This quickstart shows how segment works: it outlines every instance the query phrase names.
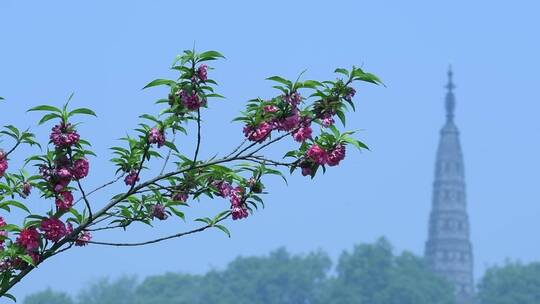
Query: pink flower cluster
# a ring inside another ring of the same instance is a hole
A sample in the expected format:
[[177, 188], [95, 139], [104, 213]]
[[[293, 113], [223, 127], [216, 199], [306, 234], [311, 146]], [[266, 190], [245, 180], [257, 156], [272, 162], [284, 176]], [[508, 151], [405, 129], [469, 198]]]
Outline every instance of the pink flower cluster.
[[187, 201], [189, 197], [188, 193], [184, 191], [180, 191], [176, 193], [175, 193], [172, 198], [173, 201], [182, 202], [187, 202]]
[[286, 102], [290, 104], [294, 107], [298, 106], [302, 100], [302, 99], [301, 95], [297, 92], [292, 92], [294, 93], [288, 94], [283, 96], [283, 98]]
[[254, 127], [252, 126], [246, 125], [243, 130], [244, 135], [251, 141], [260, 142], [264, 141], [270, 134], [272, 130], [272, 125], [266, 122], [261, 122], [258, 126]]
[[132, 186], [136, 184], [140, 179], [137, 170], [131, 170], [126, 176], [124, 179], [125, 184], [129, 186]]
[[151, 144], [157, 144], [158, 148], [162, 147], [166, 141], [164, 132], [163, 131], [155, 127], [150, 129], [148, 137], [148, 142]]
[[228, 197], [230, 195], [233, 188], [232, 187], [228, 182], [224, 181], [215, 181], [211, 184], [218, 189], [218, 193], [217, 195], [226, 198], [224, 197]]
[[[89, 173], [89, 163], [87, 159], [83, 157], [76, 159], [71, 159], [71, 147], [79, 142], [80, 138], [73, 126], [69, 123], [62, 122], [53, 128], [50, 137], [56, 148], [55, 150], [56, 158], [53, 164], [40, 165], [40, 173], [43, 179], [48, 182], [52, 191], [55, 195], [55, 204], [58, 211], [67, 211], [72, 207], [74, 198], [72, 193], [68, 187], [72, 180], [79, 180], [85, 178]], [[31, 185], [23, 185], [23, 190], [25, 194], [30, 192]], [[53, 224], [53, 221], [45, 222], [44, 229]]]
[[208, 79], [207, 75], [208, 67], [206, 64], [203, 64], [199, 66], [197, 70], [197, 75], [199, 79], [203, 82], [204, 82]]
[[44, 219], [41, 223], [40, 228], [39, 228], [44, 235], [45, 239], [55, 242], [57, 242], [61, 239], [68, 234], [68, 230], [63, 222], [59, 219], [55, 217], [51, 217], [47, 219]]
[[232, 216], [233, 220], [243, 219], [248, 217], [248, 211], [243, 200], [244, 190], [244, 188], [238, 186], [231, 191], [230, 196], [231, 208]]
[[[301, 116], [297, 107], [302, 99], [299, 93], [295, 92], [291, 94], [285, 95], [282, 97], [284, 101], [290, 105], [290, 113], [283, 117], [281, 116], [272, 118], [262, 122], [255, 126], [247, 124], [243, 130], [245, 137], [254, 142], [261, 142], [268, 138], [273, 130], [289, 132], [292, 132], [293, 139], [299, 142], [303, 142], [312, 137], [312, 133], [311, 122], [309, 118]], [[270, 114], [277, 113], [279, 109], [274, 105], [265, 105], [263, 108], [264, 113]]]
[[351, 102], [353, 97], [355, 96], [356, 92], [356, 90], [355, 89], [351, 87], [347, 87], [347, 92], [345, 96], [344, 97], [345, 100]]
[[21, 231], [17, 239], [16, 238], [16, 243], [27, 251], [29, 252], [34, 251], [39, 247], [40, 243], [40, 236], [38, 232], [35, 228], [26, 228], [22, 230]]
[[335, 116], [335, 112], [331, 111], [328, 111], [324, 113], [321, 118], [321, 123], [323, 127], [328, 127], [332, 126], [335, 122], [333, 116], [334, 114]]
[[[15, 243], [24, 249], [28, 255], [30, 255], [34, 263], [39, 262], [40, 258], [38, 251], [40, 244], [40, 235], [36, 228], [30, 227], [32, 228], [26, 228], [21, 230], [17, 239]], [[16, 268], [20, 267], [24, 265], [23, 261], [19, 259], [10, 260], [6, 266], [10, 268]]]
[[32, 186], [29, 182], [24, 182], [22, 186], [23, 199], [29, 196], [31, 194]]
[[4, 152], [0, 150], [0, 178], [3, 177], [8, 168], [8, 162]]
[[66, 188], [73, 179], [79, 180], [87, 176], [89, 172], [89, 163], [84, 157], [74, 161], [72, 165], [66, 156], [57, 158], [52, 168], [44, 165], [40, 166], [40, 172], [42, 176], [51, 186], [53, 191], [56, 195], [56, 199], [55, 201], [56, 205], [59, 210], [67, 210], [73, 206], [73, 194]]
[[152, 206], [152, 217], [158, 218], [160, 220], [166, 220], [168, 217], [168, 215], [166, 211], [165, 210], [165, 206], [162, 204], [159, 203]]
[[54, 145], [58, 148], [62, 148], [69, 147], [78, 143], [80, 139], [80, 137], [74, 129], [72, 125], [69, 123], [62, 122], [58, 125], [56, 125], [52, 128], [52, 132], [50, 136], [50, 139]]
[[[3, 230], [0, 230], [0, 250], [1, 252], [4, 248], [5, 237], [6, 239], [8, 235], [7, 231]], [[3, 229], [4, 226], [6, 226], [6, 222], [4, 221], [3, 217], [0, 216], [0, 229]]]
[[233, 220], [242, 219], [248, 217], [248, 211], [245, 205], [244, 198], [244, 188], [239, 186], [233, 188], [232, 185], [225, 181], [215, 181], [211, 184], [216, 187], [218, 191], [217, 195], [225, 198], [229, 197], [231, 204], [231, 211]]
[[[327, 151], [316, 144], [313, 144], [308, 150], [306, 154], [308, 158], [309, 158], [315, 163], [319, 165], [324, 165], [335, 166], [339, 164], [345, 157], [345, 151], [346, 153], [345, 145], [341, 144], [337, 145], [333, 150]], [[303, 169], [303, 174], [308, 175], [312, 173], [306, 169], [306, 174], [304, 174], [304, 166]]]
[[193, 111], [198, 109], [206, 104], [206, 100], [205, 99], [200, 97], [196, 92], [189, 93], [183, 90], [182, 89], [179, 93], [181, 101], [188, 110]]
[[88, 231], [84, 231], [80, 233], [78, 237], [75, 241], [75, 246], [79, 246], [80, 247], [88, 245], [89, 242], [92, 238], [91, 233]]

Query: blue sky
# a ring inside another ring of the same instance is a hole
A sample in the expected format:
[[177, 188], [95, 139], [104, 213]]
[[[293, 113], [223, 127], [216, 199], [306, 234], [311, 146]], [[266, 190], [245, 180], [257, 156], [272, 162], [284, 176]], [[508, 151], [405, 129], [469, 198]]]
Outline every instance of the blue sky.
[[[37, 115], [24, 113], [27, 108], [39, 103], [61, 104], [73, 90], [77, 105], [95, 108], [99, 119], [86, 119], [79, 132], [92, 141], [100, 158], [92, 160], [92, 175], [86, 182], [89, 189], [112, 176], [107, 148], [136, 124], [138, 114], [159, 111], [153, 102], [164, 95], [164, 90], [139, 90], [152, 79], [173, 76], [167, 69], [175, 55], [195, 43], [199, 50], [216, 49], [228, 56], [212, 72], [227, 100], [214, 102], [206, 114], [203, 148], [207, 157], [217, 150], [225, 152], [241, 139], [241, 126], [229, 122], [249, 98], [274, 95], [265, 77], [277, 74], [292, 78], [306, 68], [308, 78], [333, 78], [333, 68], [358, 64], [382, 77], [388, 87], [359, 86], [357, 92], [358, 111], [352, 115], [347, 128], [362, 130], [359, 135], [371, 148], [371, 152], [358, 154], [350, 150], [344, 165], [313, 182], [296, 176], [291, 178], [288, 189], [279, 179], [271, 181], [266, 209], [245, 221], [230, 223], [231, 239], [216, 231], [142, 248], [119, 249], [93, 246], [74, 250], [41, 266], [14, 290], [18, 297], [46, 287], [72, 292], [96, 278], [129, 273], [142, 276], [170, 271], [203, 272], [214, 267], [222, 267], [237, 255], [263, 254], [282, 245], [297, 253], [323, 248], [334, 257], [355, 243], [372, 241], [385, 234], [397, 248], [421, 254], [426, 236], [438, 132], [444, 121], [443, 102], [447, 66], [454, 65], [457, 103], [456, 120], [461, 131], [466, 167], [468, 198], [477, 278], [489, 264], [502, 263], [506, 257], [527, 261], [540, 259], [540, 243], [535, 233], [540, 230], [540, 181], [539, 102], [540, 43], [537, 38], [539, 4], [534, 1], [433, 1], [265, 1], [205, 1], [203, 5], [193, 1], [126, 1], [56, 2], [0, 0], [0, 95], [8, 99], [0, 108], [1, 123], [32, 127], [44, 139], [50, 126], [36, 127]], [[184, 223], [174, 221], [150, 230], [137, 228], [129, 233], [95, 236], [100, 240], [141, 240], [186, 229]], [[215, 202], [201, 202], [191, 206], [195, 213], [215, 210]], [[37, 210], [48, 203], [33, 197], [31, 203]], [[96, 206], [105, 203], [107, 192], [95, 197]], [[178, 144], [188, 151], [192, 146], [184, 136]]]

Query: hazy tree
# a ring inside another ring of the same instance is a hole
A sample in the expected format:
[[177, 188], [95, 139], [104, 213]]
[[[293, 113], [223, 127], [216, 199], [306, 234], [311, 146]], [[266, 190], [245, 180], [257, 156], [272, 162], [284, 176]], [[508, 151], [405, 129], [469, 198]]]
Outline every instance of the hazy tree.
[[393, 304], [450, 304], [454, 302], [451, 284], [432, 274], [422, 259], [406, 252], [398, 256], [394, 256], [390, 243], [384, 239], [380, 239], [374, 244], [356, 245], [351, 253], [345, 252], [341, 255], [337, 267], [337, 277], [328, 280], [326, 288], [320, 293], [319, 303], [343, 304], [348, 303]]
[[263, 257], [240, 257], [231, 262], [224, 270], [213, 270], [204, 275], [193, 275], [169, 273], [147, 278], [137, 286], [134, 279], [127, 277], [113, 282], [102, 280], [90, 286], [79, 295], [79, 304], [128, 304], [208, 304], [316, 304], [449, 304], [453, 304], [453, 291], [450, 284], [432, 273], [421, 258], [406, 252], [398, 256], [394, 255], [390, 244], [386, 240], [382, 239], [374, 244], [355, 246], [352, 252], [344, 252], [339, 259], [335, 276], [330, 276], [331, 261], [325, 252], [317, 252], [306, 255], [291, 255], [283, 247]]
[[502, 267], [496, 266], [488, 269], [481, 280], [478, 286], [478, 295], [479, 303], [484, 304], [536, 304], [540, 303], [540, 262], [525, 264], [508, 262]]
[[124, 276], [115, 281], [112, 281], [108, 279], [102, 279], [92, 284], [78, 294], [78, 302], [84, 304], [134, 304], [134, 291], [138, 281], [133, 277]]
[[67, 294], [60, 292], [54, 292], [49, 288], [44, 291], [36, 293], [25, 298], [23, 304], [74, 304], [73, 300]]

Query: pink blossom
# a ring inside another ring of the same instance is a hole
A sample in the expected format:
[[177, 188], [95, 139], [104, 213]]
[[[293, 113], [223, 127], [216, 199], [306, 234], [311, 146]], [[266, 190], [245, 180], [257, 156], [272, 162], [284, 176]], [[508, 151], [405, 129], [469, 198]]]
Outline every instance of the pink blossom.
[[292, 94], [288, 94], [283, 97], [285, 101], [295, 107], [300, 103], [302, 99], [301, 95], [297, 92], [293, 92]]
[[32, 251], [38, 248], [39, 246], [39, 239], [40, 237], [38, 231], [34, 228], [26, 228], [22, 230], [21, 231], [17, 239], [16, 238], [16, 243], [28, 251]]
[[345, 159], [345, 151], [346, 153], [345, 145], [340, 144], [330, 152], [328, 156], [328, 162], [327, 162], [329, 166], [335, 166], [339, 164], [341, 160]]
[[79, 143], [80, 137], [74, 129], [70, 123], [65, 124], [63, 121], [59, 125], [55, 125], [52, 129], [52, 134], [51, 132], [50, 138], [54, 145], [58, 148], [62, 148], [69, 147], [73, 145]]
[[233, 221], [234, 220], [245, 218], [248, 216], [247, 208], [245, 206], [244, 201], [243, 203], [244, 188], [238, 186], [231, 191], [230, 195], [231, 209]]
[[71, 170], [66, 167], [62, 167], [64, 168], [57, 168], [55, 171], [55, 175], [61, 179], [71, 179], [73, 175], [72, 174]]
[[56, 206], [59, 210], [64, 211], [70, 209], [73, 205], [73, 199], [74, 199], [72, 194], [71, 191], [64, 191], [60, 192], [55, 201]]
[[301, 166], [302, 171], [301, 172], [303, 176], [311, 176], [313, 172], [313, 171], [310, 165], [308, 163], [307, 165]]
[[261, 122], [256, 128], [252, 126], [246, 125], [243, 130], [245, 136], [251, 141], [261, 142], [265, 140], [270, 134], [272, 130], [272, 126], [268, 123], [266, 122]]
[[64, 178], [62, 179], [58, 179], [55, 184], [54, 187], [54, 192], [59, 193], [63, 191], [67, 186], [70, 183], [71, 179], [69, 178]]
[[165, 207], [163, 204], [159, 204], [159, 203], [152, 206], [152, 217], [158, 218], [160, 220], [166, 220], [168, 217], [168, 215], [166, 211], [165, 212]]
[[278, 111], [278, 108], [276, 106], [272, 105], [267, 105], [263, 107], [263, 111], [267, 113], [274, 113]]
[[321, 121], [322, 126], [324, 127], [328, 127], [332, 126], [335, 122], [332, 116], [330, 115], [326, 115], [328, 116], [323, 117]]
[[89, 172], [89, 163], [87, 159], [83, 158], [82, 158], [75, 161], [72, 168], [71, 167], [71, 172], [74, 178], [77, 179], [81, 179], [87, 176]]
[[274, 121], [274, 126], [277, 130], [282, 131], [290, 131], [297, 127], [300, 123], [301, 121], [300, 116], [297, 110], [294, 110], [291, 115], [285, 118], [278, 119]]
[[140, 179], [136, 170], [133, 170], [128, 173], [130, 174], [127, 174], [124, 180], [126, 185], [132, 186], [136, 184]]
[[89, 242], [92, 238], [91, 233], [88, 231], [83, 231], [78, 237], [75, 241], [75, 246], [81, 247], [84, 246], [88, 245]]
[[248, 211], [246, 207], [242, 205], [242, 206], [237, 205], [233, 205], [231, 208], [232, 215], [232, 219], [235, 220], [246, 218], [248, 217]]
[[181, 99], [185, 107], [192, 111], [196, 110], [205, 104], [205, 100], [200, 98], [198, 94], [191, 94], [191, 95], [186, 92], [182, 90], [180, 93]]
[[243, 188], [239, 186], [231, 190], [230, 197], [230, 201], [233, 206], [240, 206], [243, 202], [243, 200], [244, 188]]
[[8, 162], [4, 152], [0, 150], [0, 178], [3, 177], [8, 168]]
[[172, 198], [173, 201], [184, 202], [186, 202], [188, 199], [188, 193], [184, 192], [185, 191], [182, 191], [175, 193]]
[[328, 160], [328, 154], [326, 151], [316, 144], [313, 144], [308, 150], [307, 152], [307, 156], [313, 160], [316, 164], [322, 165], [326, 164]]
[[61, 239], [68, 234], [68, 230], [66, 228], [65, 224], [59, 219], [55, 217], [50, 217], [52, 218], [45, 219], [41, 222], [40, 229], [44, 234], [44, 237], [48, 240], [55, 242], [57, 242]]
[[28, 182], [24, 182], [22, 187], [22, 191], [25, 197], [29, 196], [31, 193], [32, 185], [29, 183]]
[[307, 126], [309, 127], [302, 127], [300, 128], [292, 134], [293, 138], [298, 142], [303, 142], [308, 139], [311, 138], [312, 134], [312, 130], [311, 127]]
[[348, 90], [345, 96], [344, 97], [345, 100], [351, 102], [353, 97], [355, 96], [356, 92], [356, 90], [355, 89], [351, 87], [347, 87], [347, 91]]
[[[7, 239], [8, 233], [8, 232], [4, 230], [0, 230], [0, 251], [4, 249], [3, 245], [5, 240], [6, 237]], [[5, 226], [6, 226], [6, 222], [4, 221], [3, 217], [0, 216], [0, 229]]]
[[157, 143], [158, 148], [162, 147], [164, 145], [165, 141], [165, 133], [157, 128], [153, 128], [149, 130], [148, 141], [151, 144], [155, 144]]
[[207, 76], [208, 66], [205, 64], [203, 64], [199, 66], [197, 70], [197, 75], [200, 80], [204, 82], [205, 81], [207, 80]]
[[232, 187], [228, 182], [224, 181], [215, 181], [211, 184], [218, 189], [218, 194], [216, 195], [223, 197], [227, 197], [231, 194], [232, 190]]

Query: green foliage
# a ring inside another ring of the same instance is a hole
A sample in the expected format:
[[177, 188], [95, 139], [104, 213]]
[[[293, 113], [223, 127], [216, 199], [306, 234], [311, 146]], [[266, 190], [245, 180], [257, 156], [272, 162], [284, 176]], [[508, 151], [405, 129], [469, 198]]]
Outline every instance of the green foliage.
[[76, 304], [67, 294], [59, 292], [55, 292], [48, 288], [47, 290], [33, 294], [25, 298], [23, 304]]
[[365, 244], [355, 246], [352, 252], [345, 252], [341, 255], [337, 267], [337, 276], [329, 280], [323, 292], [319, 303], [333, 303], [337, 304], [354, 303], [385, 304], [450, 304], [454, 303], [452, 288], [450, 284], [432, 273], [427, 267], [422, 259], [410, 253], [405, 252], [398, 256], [394, 255], [390, 244], [385, 239], [381, 239], [374, 244]]
[[540, 303], [540, 262], [525, 264], [508, 262], [507, 264], [501, 267], [499, 266], [492, 267], [488, 269], [478, 285], [478, 304], [536, 304]]
[[135, 300], [135, 296], [134, 294], [137, 283], [136, 278], [125, 276], [115, 281], [111, 281], [108, 279], [102, 279], [92, 284], [78, 295], [78, 303], [85, 304], [133, 304]]
[[397, 256], [393, 254], [390, 244], [383, 239], [374, 244], [356, 246], [352, 252], [345, 252], [341, 255], [336, 270], [336, 275], [330, 275], [331, 261], [324, 252], [316, 252], [305, 255], [292, 255], [282, 248], [272, 252], [266, 257], [239, 257], [232, 262], [222, 271], [214, 270], [202, 275], [195, 275], [171, 273], [149, 277], [136, 286], [134, 279], [124, 278], [112, 283], [105, 280], [91, 286], [81, 293], [78, 304], [93, 304], [123, 303], [144, 304], [297, 304], [301, 303], [324, 304], [349, 304], [353, 303], [380, 304], [453, 304], [453, 293], [451, 285], [430, 272], [422, 259], [406, 252]]

